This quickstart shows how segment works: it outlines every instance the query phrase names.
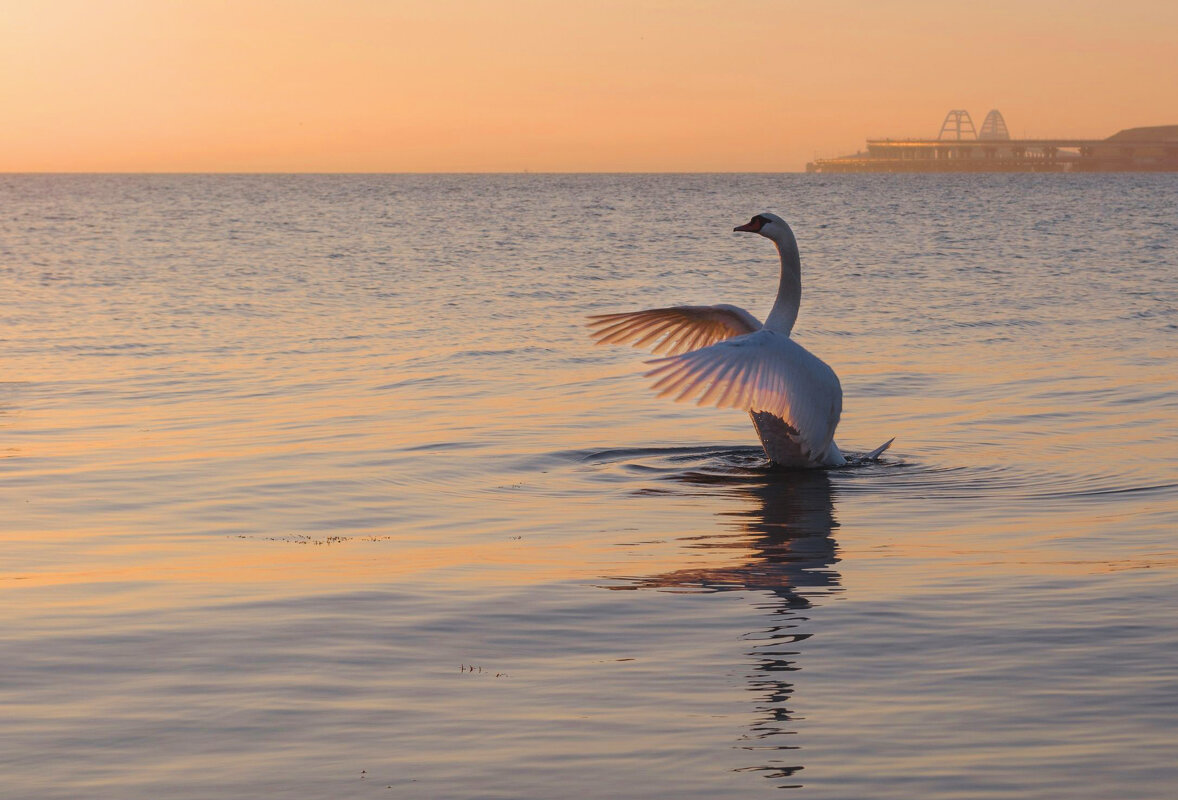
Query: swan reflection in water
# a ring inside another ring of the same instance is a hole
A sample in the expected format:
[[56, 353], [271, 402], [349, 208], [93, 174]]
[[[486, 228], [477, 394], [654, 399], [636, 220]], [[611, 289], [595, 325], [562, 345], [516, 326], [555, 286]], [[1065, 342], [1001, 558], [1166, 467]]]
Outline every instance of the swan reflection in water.
[[798, 749], [790, 706], [794, 685], [789, 676], [798, 670], [799, 644], [811, 635], [799, 629], [809, 621], [806, 613], [815, 598], [840, 589], [840, 575], [833, 567], [839, 560], [832, 532], [838, 525], [834, 517], [831, 483], [825, 471], [742, 471], [738, 473], [686, 472], [672, 477], [693, 487], [691, 491], [716, 492], [753, 501], [744, 509], [721, 514], [733, 520], [739, 533], [704, 536], [689, 540], [689, 547], [737, 549], [745, 561], [735, 566], [679, 570], [630, 580], [627, 585], [609, 588], [699, 592], [742, 591], [757, 593], [756, 606], [768, 616], [768, 625], [746, 634], [750, 690], [757, 695], [754, 723], [736, 746], [761, 755], [759, 762], [740, 771], [761, 772], [769, 779], [781, 781], [780, 788], [798, 788], [796, 773], [803, 768], [790, 754]]

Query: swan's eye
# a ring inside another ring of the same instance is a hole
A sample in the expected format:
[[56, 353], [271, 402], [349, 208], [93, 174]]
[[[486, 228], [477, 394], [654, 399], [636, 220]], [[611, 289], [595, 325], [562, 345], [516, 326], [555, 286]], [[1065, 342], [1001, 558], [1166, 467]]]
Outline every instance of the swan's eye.
[[760, 232], [762, 229], [770, 220], [760, 215], [755, 215], [746, 225], [737, 226], [734, 231], [756, 232]]

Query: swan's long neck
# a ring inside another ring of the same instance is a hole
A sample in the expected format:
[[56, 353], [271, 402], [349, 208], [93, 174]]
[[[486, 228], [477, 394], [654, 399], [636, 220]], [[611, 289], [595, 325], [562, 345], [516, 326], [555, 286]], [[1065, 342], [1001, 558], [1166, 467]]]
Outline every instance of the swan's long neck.
[[780, 333], [789, 334], [797, 318], [801, 294], [801, 271], [799, 251], [793, 233], [787, 230], [786, 234], [773, 239], [780, 253], [781, 267], [781, 275], [776, 301], [765, 322], [764, 328]]

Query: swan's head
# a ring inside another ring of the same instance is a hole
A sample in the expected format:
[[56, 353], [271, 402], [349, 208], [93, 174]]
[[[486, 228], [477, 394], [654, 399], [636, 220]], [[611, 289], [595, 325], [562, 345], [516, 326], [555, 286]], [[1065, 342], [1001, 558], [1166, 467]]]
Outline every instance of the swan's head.
[[755, 232], [772, 240], [777, 241], [788, 234], [792, 233], [787, 223], [780, 217], [772, 213], [766, 212], [754, 216], [748, 223], [734, 227], [734, 232]]

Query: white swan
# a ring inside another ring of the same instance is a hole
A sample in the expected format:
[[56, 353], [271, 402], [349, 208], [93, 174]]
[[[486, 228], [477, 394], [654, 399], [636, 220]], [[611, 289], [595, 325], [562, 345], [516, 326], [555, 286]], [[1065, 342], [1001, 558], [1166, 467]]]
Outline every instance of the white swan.
[[[652, 387], [662, 396], [748, 410], [768, 459], [785, 467], [830, 467], [848, 463], [833, 439], [842, 410], [842, 389], [834, 370], [789, 337], [800, 308], [800, 256], [794, 235], [788, 224], [774, 213], [761, 213], [733, 230], [759, 233], [775, 243], [781, 258], [781, 277], [776, 301], [763, 325], [744, 309], [729, 305], [683, 306], [592, 316], [589, 325], [598, 344], [653, 345], [652, 352], [667, 356], [647, 363], [656, 365], [646, 375], [656, 379]], [[874, 460], [890, 445], [890, 441], [864, 458]]]

